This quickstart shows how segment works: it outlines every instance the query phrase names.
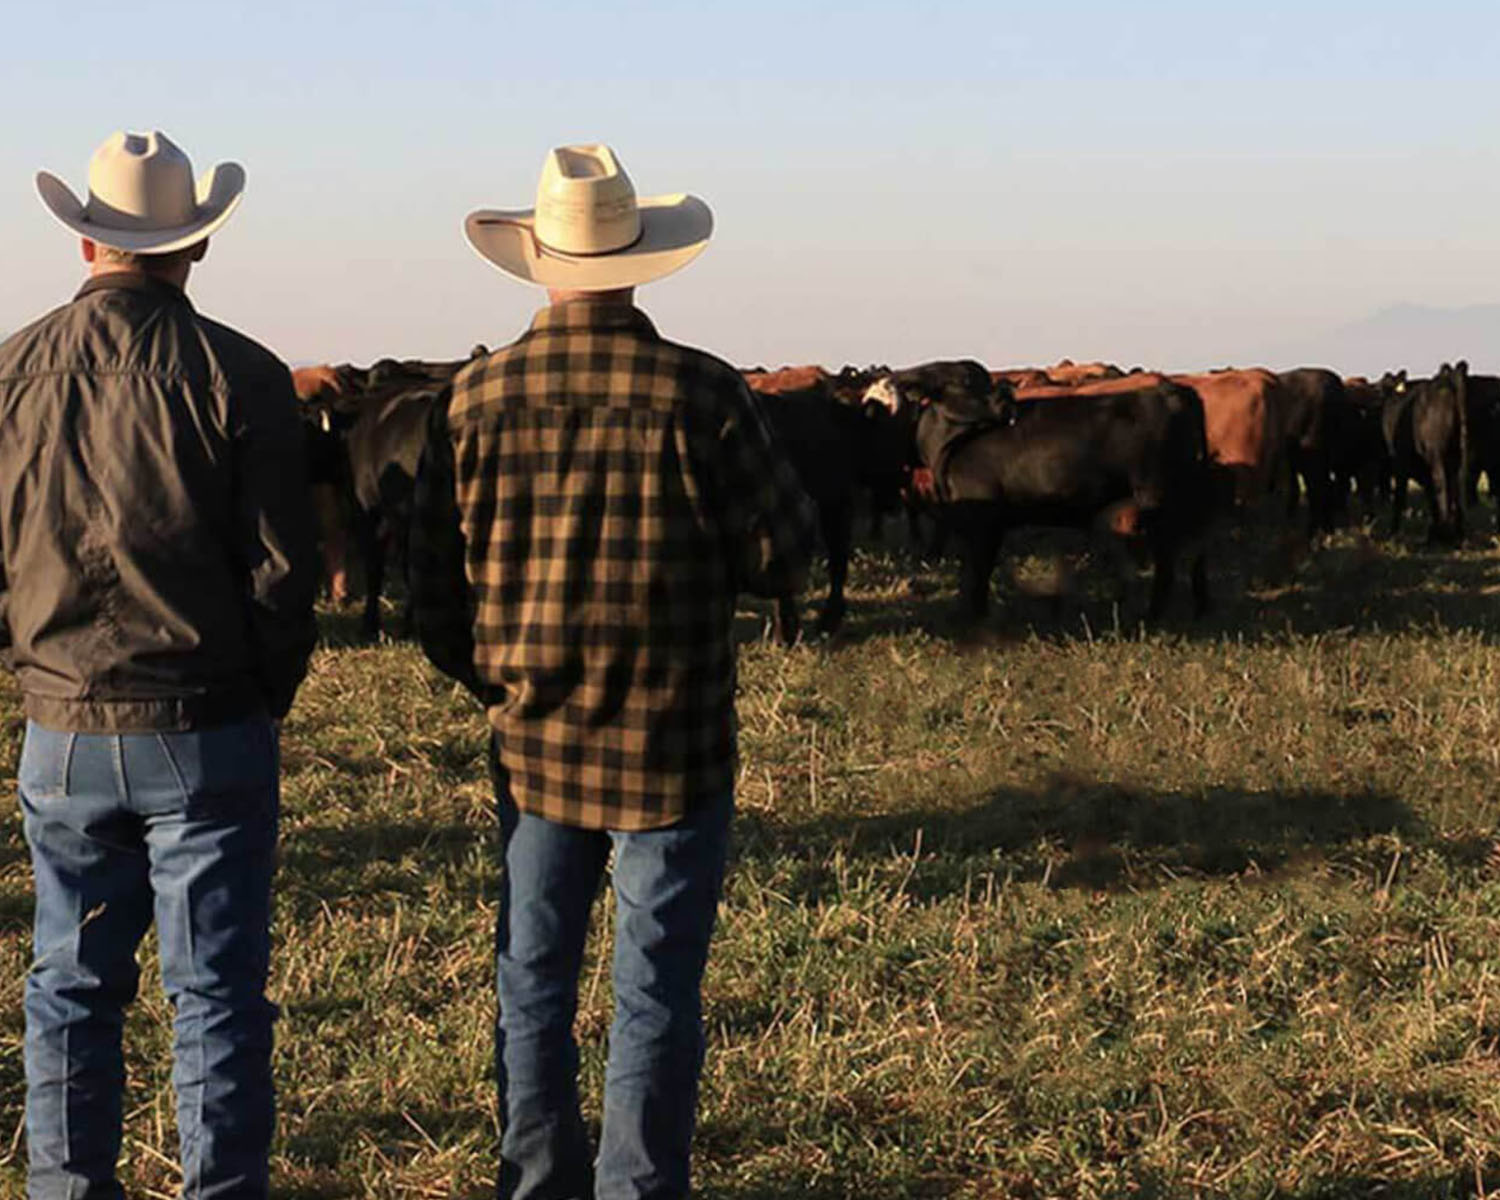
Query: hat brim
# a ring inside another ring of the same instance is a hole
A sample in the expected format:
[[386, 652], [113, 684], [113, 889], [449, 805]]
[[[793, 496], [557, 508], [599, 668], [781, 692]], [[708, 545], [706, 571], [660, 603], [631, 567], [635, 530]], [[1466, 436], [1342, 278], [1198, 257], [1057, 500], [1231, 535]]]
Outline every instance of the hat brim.
[[56, 219], [71, 230], [101, 245], [128, 252], [141, 253], [169, 253], [197, 243], [212, 234], [230, 218], [242, 198], [246, 174], [240, 164], [228, 162], [219, 164], [201, 176], [196, 185], [197, 216], [191, 223], [164, 229], [119, 229], [99, 224], [89, 219], [85, 205], [66, 183], [50, 172], [38, 171], [36, 185], [43, 202]]
[[594, 291], [629, 287], [659, 279], [685, 266], [705, 249], [713, 230], [713, 215], [705, 202], [693, 195], [677, 194], [642, 198], [637, 202], [643, 234], [634, 244], [619, 251], [595, 255], [568, 255], [539, 246], [532, 237], [535, 210], [476, 210], [465, 219], [465, 232], [472, 249], [494, 266], [523, 281], [549, 287]]

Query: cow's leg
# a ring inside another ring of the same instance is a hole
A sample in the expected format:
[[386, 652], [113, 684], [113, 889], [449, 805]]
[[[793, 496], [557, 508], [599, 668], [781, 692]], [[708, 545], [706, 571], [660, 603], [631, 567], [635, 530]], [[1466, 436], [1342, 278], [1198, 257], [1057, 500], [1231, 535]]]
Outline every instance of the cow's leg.
[[1308, 494], [1309, 515], [1308, 532], [1310, 539], [1319, 533], [1331, 534], [1334, 527], [1335, 496], [1326, 455], [1315, 453], [1308, 456], [1310, 460], [1305, 476]]
[[410, 505], [403, 504], [399, 509], [392, 540], [395, 556], [398, 561], [398, 578], [405, 583], [396, 635], [403, 640], [411, 640], [415, 636], [414, 589], [411, 585], [410, 574], [411, 569], [410, 540], [412, 521]]
[[364, 565], [366, 594], [360, 629], [363, 637], [371, 640], [378, 639], [380, 632], [380, 599], [384, 584], [385, 558], [384, 546], [380, 535], [378, 514], [359, 509], [357, 518], [358, 538]]
[[1156, 535], [1151, 538], [1150, 545], [1153, 561], [1153, 570], [1147, 616], [1147, 621], [1153, 623], [1160, 619], [1169, 603], [1175, 574], [1176, 538], [1164, 535]]
[[854, 516], [852, 502], [824, 505], [821, 512], [821, 531], [827, 554], [829, 579], [829, 591], [823, 608], [815, 627], [818, 634], [831, 634], [840, 627], [846, 612], [845, 589], [852, 539], [852, 529]]
[[983, 619], [988, 609], [990, 582], [999, 548], [1001, 536], [1000, 531], [976, 523], [956, 531], [960, 541], [960, 585], [959, 594], [961, 615], [969, 620], [978, 621]]
[[1191, 585], [1195, 618], [1202, 618], [1212, 609], [1212, 603], [1208, 583], [1205, 551], [1200, 548], [1195, 555], [1191, 571]]
[[947, 541], [950, 530], [948, 522], [940, 505], [927, 508], [927, 513], [931, 524], [930, 529], [922, 545], [922, 554], [925, 561], [937, 563], [944, 557], [947, 551]]
[[1289, 524], [1296, 515], [1300, 493], [1299, 468], [1301, 464], [1301, 454], [1298, 448], [1292, 447], [1286, 455], [1286, 469], [1288, 486], [1286, 508], [1286, 518]]
[[1452, 545], [1461, 546], [1465, 537], [1468, 502], [1462, 462], [1455, 454], [1455, 459], [1445, 472], [1449, 480], [1448, 487], [1450, 514], [1449, 526], [1451, 531]]
[[919, 554], [923, 554], [925, 545], [921, 520], [921, 510], [915, 501], [907, 500], [904, 505], [908, 546]]
[[348, 602], [348, 546], [340, 491], [336, 485], [320, 483], [313, 486], [314, 505], [319, 527], [320, 550], [331, 603], [336, 607], [341, 607]]
[[1391, 512], [1391, 536], [1394, 537], [1398, 534], [1406, 502], [1406, 495], [1409, 481], [1407, 475], [1401, 468], [1397, 466], [1392, 473]]
[[779, 643], [785, 646], [795, 645], [800, 636], [800, 597], [781, 597], [776, 600], [773, 610], [773, 635]]
[[1496, 532], [1500, 534], [1500, 494], [1497, 494], [1497, 486], [1500, 486], [1500, 455], [1488, 450], [1486, 455], [1483, 471], [1486, 478], [1486, 486], [1491, 505], [1494, 510]]
[[1345, 468], [1341, 467], [1336, 469], [1330, 469], [1329, 478], [1328, 499], [1330, 527], [1347, 524], [1350, 516], [1349, 499], [1351, 484], [1351, 476]]
[[1456, 506], [1452, 492], [1450, 476], [1445, 464], [1438, 462], [1430, 472], [1431, 478], [1427, 491], [1430, 513], [1428, 543], [1433, 544], [1451, 541], [1454, 529], [1453, 512]]

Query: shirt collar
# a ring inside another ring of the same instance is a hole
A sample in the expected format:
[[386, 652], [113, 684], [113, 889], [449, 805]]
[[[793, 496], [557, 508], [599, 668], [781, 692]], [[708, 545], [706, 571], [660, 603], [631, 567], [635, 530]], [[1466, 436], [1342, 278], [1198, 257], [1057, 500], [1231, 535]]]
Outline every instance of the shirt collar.
[[530, 327], [531, 332], [573, 330], [632, 330], [654, 336], [657, 332], [649, 318], [635, 306], [614, 301], [572, 300], [540, 310], [534, 317]]
[[75, 296], [76, 300], [104, 290], [125, 290], [139, 292], [166, 301], [174, 301], [186, 304], [191, 308], [191, 303], [185, 292], [170, 283], [148, 273], [136, 271], [112, 271], [96, 276], [92, 276], [84, 283]]

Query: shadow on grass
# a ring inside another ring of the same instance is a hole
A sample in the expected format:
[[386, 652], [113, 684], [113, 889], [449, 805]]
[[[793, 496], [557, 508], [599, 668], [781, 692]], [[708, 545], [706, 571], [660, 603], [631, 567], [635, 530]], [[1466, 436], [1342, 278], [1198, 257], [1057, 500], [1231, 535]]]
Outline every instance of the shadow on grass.
[[427, 1149], [432, 1145], [453, 1146], [466, 1142], [485, 1144], [491, 1137], [491, 1114], [474, 1105], [445, 1108], [408, 1104], [397, 1108], [353, 1108], [321, 1107], [308, 1116], [298, 1111], [295, 1097], [284, 1099], [280, 1119], [285, 1155], [312, 1169], [331, 1167], [340, 1161], [352, 1145], [372, 1144], [391, 1154], [400, 1148]]
[[[471, 861], [477, 842], [485, 845], [487, 858], [495, 859], [487, 840], [490, 834], [461, 823], [413, 822], [377, 822], [348, 826], [314, 826], [285, 830], [281, 840], [281, 860], [276, 883], [279, 906], [290, 906], [290, 916], [297, 921], [331, 903], [396, 894], [416, 899], [426, 896], [436, 879], [472, 875]], [[485, 880], [476, 880], [475, 887], [485, 887]]]
[[[937, 1200], [963, 1190], [963, 1175], [922, 1175], [920, 1162], [913, 1162], [911, 1174], [885, 1179], [808, 1170], [804, 1175], [783, 1167], [768, 1178], [722, 1181], [710, 1193], [725, 1200], [842, 1200], [855, 1195], [873, 1200], [904, 1200], [914, 1198]], [[1391, 1180], [1356, 1174], [1317, 1178], [1302, 1185], [1253, 1193], [1268, 1200], [1466, 1200], [1493, 1195], [1500, 1176], [1487, 1170], [1481, 1180], [1471, 1169], [1404, 1180]], [[1049, 1197], [1074, 1194], [1075, 1179], [1046, 1182], [1029, 1178], [1008, 1179], [997, 1192], [988, 1189], [997, 1186], [985, 1172], [975, 1171], [970, 1182], [979, 1186], [978, 1195], [1003, 1195], [1009, 1200], [1045, 1200]], [[1156, 1171], [1130, 1180], [1127, 1194], [1134, 1200], [1196, 1200], [1204, 1192], [1187, 1181], [1178, 1182]]]
[[1218, 877], [1275, 872], [1306, 857], [1321, 857], [1379, 834], [1421, 835], [1421, 824], [1402, 800], [1381, 793], [1213, 788], [1190, 792], [1158, 792], [1120, 784], [1058, 776], [1040, 789], [996, 788], [962, 810], [911, 811], [866, 818], [826, 818], [804, 823], [784, 823], [757, 811], [740, 814], [736, 828], [737, 855], [743, 860], [790, 855], [807, 863], [803, 890], [812, 899], [834, 883], [829, 861], [838, 850], [846, 863], [904, 857], [914, 861], [905, 891], [926, 898], [963, 892], [981, 875], [1096, 890], [1157, 885], [1183, 875]]
[[[1278, 528], [1248, 534], [1216, 546], [1209, 559], [1211, 611], [1201, 619], [1191, 616], [1184, 560], [1165, 617], [1154, 629], [1195, 640], [1284, 638], [1330, 632], [1469, 631], [1488, 641], [1500, 641], [1500, 556], [1487, 552], [1488, 538], [1459, 552], [1427, 547], [1413, 538], [1378, 543], [1362, 532], [1344, 532], [1313, 549]], [[1012, 537], [994, 575], [990, 615], [976, 626], [961, 621], [957, 608], [957, 558], [929, 561], [906, 549], [862, 551], [861, 572], [879, 574], [886, 585], [883, 597], [851, 596], [848, 620], [833, 644], [919, 629], [958, 642], [1119, 632], [1134, 637], [1142, 624], [1147, 577], [1136, 580], [1122, 603], [1111, 603], [1115, 576], [1078, 533], [1027, 530]], [[1057, 597], [1019, 585], [1011, 576], [1030, 557], [1061, 560], [1074, 581]], [[1269, 579], [1260, 571], [1252, 581], [1250, 563], [1274, 561]], [[759, 636], [760, 626], [746, 621], [741, 641]], [[1259, 538], [1278, 542], [1269, 551], [1256, 543]]]
[[22, 936], [30, 936], [34, 906], [33, 896], [29, 888], [18, 887], [0, 893], [0, 933]]
[[1500, 1174], [1487, 1169], [1481, 1179], [1472, 1168], [1448, 1174], [1396, 1181], [1356, 1175], [1331, 1177], [1267, 1194], [1267, 1200], [1469, 1200], [1474, 1197], [1494, 1195], [1494, 1189], [1500, 1185]]

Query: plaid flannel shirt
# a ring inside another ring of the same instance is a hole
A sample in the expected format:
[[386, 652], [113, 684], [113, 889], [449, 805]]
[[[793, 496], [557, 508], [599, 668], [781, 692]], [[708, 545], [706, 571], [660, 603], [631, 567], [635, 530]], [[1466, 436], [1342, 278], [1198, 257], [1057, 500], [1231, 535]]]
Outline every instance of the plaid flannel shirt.
[[697, 802], [732, 789], [735, 769], [733, 614], [738, 590], [769, 597], [794, 594], [805, 580], [815, 530], [813, 509], [738, 372], [715, 357], [663, 340], [643, 313], [627, 305], [576, 300], [542, 310], [519, 341], [459, 371], [447, 403], [437, 403], [418, 479], [411, 557], [413, 597], [419, 638], [433, 664], [467, 685], [484, 702], [516, 803], [527, 812], [578, 827], [627, 830], [659, 827], [679, 820]]

